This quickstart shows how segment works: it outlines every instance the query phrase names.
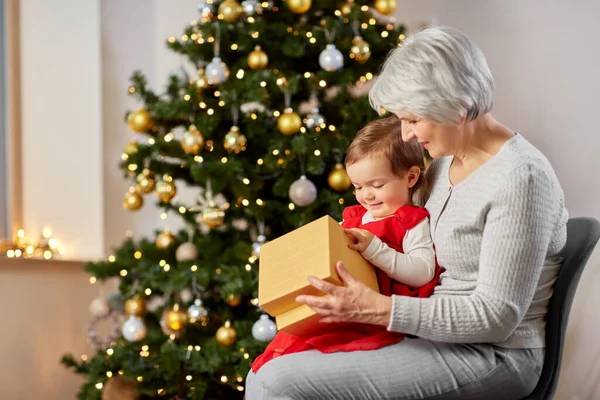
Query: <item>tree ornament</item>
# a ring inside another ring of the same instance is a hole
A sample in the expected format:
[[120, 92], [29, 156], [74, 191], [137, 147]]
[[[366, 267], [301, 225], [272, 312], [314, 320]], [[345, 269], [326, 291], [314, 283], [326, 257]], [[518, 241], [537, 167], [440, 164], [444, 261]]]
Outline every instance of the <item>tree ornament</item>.
[[345, 17], [347, 17], [352, 11], [355, 4], [353, 0], [348, 1], [344, 2], [340, 8], [341, 14]]
[[314, 108], [312, 112], [306, 116], [304, 123], [305, 123], [306, 128], [310, 130], [319, 127], [323, 128], [326, 122], [324, 117], [320, 114], [319, 109], [320, 108]]
[[172, 308], [166, 308], [163, 312], [159, 323], [161, 327], [162, 332], [166, 335], [170, 337], [173, 336], [171, 337], [179, 338], [181, 335], [183, 331], [181, 330], [177, 331], [170, 328], [168, 324], [168, 316], [170, 311], [172, 311]]
[[204, 308], [203, 303], [200, 298], [195, 299], [193, 304], [188, 307], [187, 312], [188, 319], [191, 324], [199, 323], [200, 325], [205, 326], [208, 324], [208, 309]]
[[221, 15], [223, 20], [230, 23], [237, 21], [244, 11], [241, 5], [235, 0], [224, 0], [219, 7], [219, 18]]
[[315, 200], [317, 196], [317, 189], [313, 182], [309, 181], [306, 176], [302, 175], [299, 179], [292, 183], [289, 189], [289, 196], [292, 201], [295, 205], [303, 207], [312, 204]]
[[219, 227], [223, 224], [225, 215], [224, 211], [218, 207], [214, 206], [208, 206], [201, 211], [200, 218], [201, 222], [208, 226], [209, 228], [214, 229]]
[[199, 68], [197, 78], [195, 79], [193, 83], [197, 93], [199, 94], [205, 89], [209, 86], [208, 79], [206, 76], [205, 71], [203, 68]]
[[201, 1], [198, 7], [199, 13], [200, 13], [202, 22], [210, 22], [212, 19], [214, 15], [215, 7], [213, 1], [205, 0], [201, 0]]
[[126, 145], [124, 151], [125, 154], [130, 155], [134, 154], [138, 152], [138, 142], [134, 140], [130, 140]]
[[177, 261], [180, 262], [191, 261], [197, 259], [198, 255], [198, 249], [193, 243], [187, 242], [181, 244], [177, 249], [175, 255]]
[[205, 142], [203, 137], [201, 133], [195, 125], [191, 125], [186, 132], [185, 132], [181, 141], [182, 148], [186, 154], [191, 154], [195, 155], [199, 153], [204, 147]]
[[145, 316], [147, 312], [146, 305], [146, 300], [138, 296], [134, 296], [136, 297], [126, 300], [125, 303], [124, 310], [127, 315], [131, 315], [139, 317]]
[[180, 331], [184, 328], [187, 321], [187, 316], [186, 312], [180, 309], [179, 304], [175, 304], [172, 309], [167, 311], [166, 320], [167, 325], [171, 330], [176, 331]]
[[216, 339], [219, 344], [226, 347], [232, 345], [236, 342], [237, 338], [237, 334], [235, 330], [231, 325], [230, 321], [226, 321], [224, 325], [219, 328], [216, 333]]
[[232, 307], [236, 307], [240, 305], [242, 301], [242, 297], [240, 294], [236, 294], [230, 293], [227, 297], [227, 304]]
[[127, 123], [130, 129], [135, 132], [139, 133], [146, 132], [151, 129], [153, 125], [153, 121], [151, 116], [149, 112], [144, 108], [139, 108], [135, 111], [130, 113], [127, 118]]
[[343, 56], [341, 52], [336, 48], [335, 44], [327, 44], [326, 48], [320, 53], [319, 58], [319, 64], [324, 70], [329, 71], [334, 71], [339, 70], [343, 68]]
[[246, 0], [241, 2], [241, 5], [245, 14], [248, 16], [253, 16], [258, 14], [262, 14], [263, 8], [262, 9], [262, 4], [257, 0]]
[[[109, 309], [109, 313], [102, 315], [95, 315], [90, 321], [89, 326], [87, 331], [88, 341], [95, 350], [97, 351], [106, 349], [118, 340], [121, 335], [121, 330], [119, 317], [118, 313], [114, 312], [111, 313]], [[110, 334], [105, 338], [99, 338], [96, 329], [98, 323], [104, 320], [108, 320], [111, 322], [112, 326]]]
[[138, 400], [139, 396], [137, 392], [137, 386], [136, 382], [130, 379], [126, 379], [119, 375], [115, 374], [104, 383], [102, 390], [102, 400]]
[[135, 211], [140, 209], [143, 205], [143, 199], [141, 195], [136, 191], [135, 187], [130, 187], [129, 191], [125, 195], [122, 204], [123, 208], [131, 211]]
[[90, 312], [93, 317], [102, 317], [106, 316], [110, 313], [111, 309], [109, 302], [103, 297], [98, 297], [93, 299], [89, 307]]
[[266, 243], [266, 236], [263, 234], [259, 234], [256, 241], [252, 243], [252, 255], [257, 258], [261, 257], [260, 256], [260, 247]]
[[378, 12], [384, 15], [388, 15], [392, 14], [396, 10], [397, 4], [397, 0], [375, 0], [375, 7]]
[[268, 64], [268, 57], [266, 53], [262, 50], [260, 46], [257, 45], [252, 52], [249, 53], [248, 58], [248, 66], [254, 70], [258, 70], [266, 68]]
[[287, 4], [291, 11], [297, 14], [301, 14], [304, 13], [310, 9], [312, 2], [311, 0], [287, 0]]
[[286, 136], [290, 136], [296, 133], [300, 130], [302, 123], [300, 116], [291, 109], [293, 108], [286, 108], [282, 114], [278, 118], [277, 122], [277, 126], [280, 132]]
[[122, 330], [123, 337], [130, 342], [136, 342], [144, 339], [147, 333], [147, 329], [142, 319], [133, 315], [131, 315], [123, 325]]
[[365, 62], [369, 59], [371, 55], [370, 46], [361, 36], [355, 36], [352, 42], [352, 48], [351, 46], [349, 57], [356, 60], [361, 64]]
[[136, 191], [146, 194], [150, 193], [154, 190], [156, 183], [155, 174], [147, 168], [144, 168], [141, 173], [138, 174], [136, 178]]
[[331, 188], [336, 191], [341, 192], [346, 191], [351, 185], [351, 181], [344, 167], [341, 163], [337, 163], [333, 169], [328, 176], [328, 183]]
[[156, 247], [163, 250], [175, 245], [177, 241], [175, 237], [167, 230], [165, 230], [158, 235], [155, 242]]
[[156, 193], [158, 197], [163, 203], [167, 203], [176, 195], [177, 191], [175, 184], [172, 182], [172, 178], [169, 176], [164, 176], [162, 180], [158, 181], [155, 186]]
[[226, 64], [222, 61], [220, 57], [214, 57], [210, 63], [205, 67], [205, 74], [207, 78], [210, 85], [215, 85], [220, 84], [226, 81], [230, 74], [229, 70]]
[[263, 342], [267, 342], [273, 339], [277, 332], [276, 324], [270, 319], [268, 315], [264, 314], [252, 325], [252, 336], [257, 340]]
[[238, 126], [232, 126], [229, 132], [225, 135], [223, 145], [225, 149], [226, 149], [228, 153], [233, 153], [237, 154], [246, 149], [247, 140], [245, 136], [241, 134]]

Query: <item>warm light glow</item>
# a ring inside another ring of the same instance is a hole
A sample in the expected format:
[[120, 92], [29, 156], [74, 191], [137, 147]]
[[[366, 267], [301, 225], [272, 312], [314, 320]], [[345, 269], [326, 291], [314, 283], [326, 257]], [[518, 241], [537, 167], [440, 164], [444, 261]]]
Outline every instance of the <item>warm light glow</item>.
[[263, 159], [258, 159], [257, 162], [258, 165], [263, 165], [264, 162]]
[[200, 351], [201, 350], [201, 346], [197, 345], [195, 347], [194, 345], [194, 349], [197, 351]]
[[198, 268], [197, 265], [192, 265], [190, 268], [192, 272], [196, 272]]
[[366, 29], [368, 28], [368, 24], [366, 23], [362, 23], [361, 26], [362, 29]]
[[136, 251], [134, 254], [134, 258], [139, 259], [142, 257], [142, 253], [140, 251]]
[[149, 138], [148, 140], [148, 144], [153, 145], [155, 144], [155, 142], [154, 138]]
[[160, 260], [159, 263], [159, 264], [162, 268], [165, 264], [166, 266], [166, 261], [164, 260]]
[[330, 131], [335, 131], [336, 129], [337, 128], [333, 125], [329, 125], [329, 127], [328, 127]]
[[106, 354], [110, 356], [114, 354], [114, 349], [110, 348], [109, 347], [106, 351]]
[[163, 268], [165, 272], [168, 272], [170, 269], [170, 265], [168, 264], [166, 264]]
[[259, 32], [256, 31], [251, 34], [252, 38], [256, 39], [257, 38], [259, 37]]
[[137, 381], [141, 383], [143, 381], [143, 377], [142, 376], [138, 376], [137, 379]]
[[320, 156], [321, 154], [320, 149], [319, 151], [318, 149], [314, 151], [314, 155], [316, 156]]
[[389, 33], [388, 31], [382, 31], [381, 33], [381, 37], [385, 38], [388, 37]]
[[232, 49], [230, 50], [234, 50], [234, 51], [238, 49], [238, 45], [234, 43], [235, 44], [232, 44], [230, 48]]
[[144, 293], [148, 296], [151, 295], [152, 291], [150, 288], [146, 288]]
[[107, 371], [106, 374], [107, 377], [110, 378], [111, 378], [113, 374], [112, 373], [111, 371]]
[[100, 382], [96, 384], [95, 387], [99, 390], [101, 390], [103, 387], [103, 383]]
[[202, 157], [198, 155], [197, 154], [194, 158], [195, 163], [196, 162], [201, 163], [204, 161], [203, 157]]
[[244, 200], [243, 198], [242, 203], [244, 206], [248, 206], [249, 204], [249, 200], [245, 199]]
[[208, 107], [207, 106], [205, 102], [200, 102], [199, 104], [200, 108], [204, 109], [204, 108]]
[[95, 284], [97, 280], [97, 278], [93, 276], [89, 278], [89, 280], [91, 284]]
[[225, 104], [226, 103], [222, 100], [218, 102], [218, 105], [221, 107], [223, 107]]
[[186, 378], [187, 381], [191, 381], [192, 380], [192, 376], [191, 375], [187, 375]]
[[256, 201], [257, 205], [261, 206], [265, 204], [264, 203], [262, 199], [257, 199]]
[[176, 40], [177, 39], [173, 36], [171, 36], [168, 38], [168, 42], [170, 43], [174, 43]]
[[266, 81], [261, 81], [260, 84], [260, 86], [264, 88], [264, 87], [268, 86], [267, 85]]
[[294, 203], [290, 203], [289, 202], [288, 207], [290, 210], [294, 210], [295, 209], [295, 205]]
[[81, 360], [83, 361], [87, 361], [88, 358], [86, 354], [82, 354], [81, 356]]
[[326, 87], [327, 84], [325, 80], [321, 80], [320, 82], [319, 80], [319, 86], [322, 87]]
[[338, 202], [339, 202], [340, 205], [343, 205], [345, 202], [343, 198], [340, 198]]
[[224, 164], [228, 162], [228, 158], [226, 157], [222, 157], [221, 160], [222, 163]]
[[182, 41], [186, 41], [190, 38], [188, 36], [184, 34], [184, 35], [181, 36]]
[[244, 76], [244, 71], [243, 69], [239, 69], [236, 74], [236, 76], [238, 79], [242, 79]]
[[243, 178], [242, 182], [247, 185], [251, 184], [250, 183], [250, 180], [247, 178]]
[[108, 258], [108, 261], [112, 263], [115, 262], [116, 259], [114, 255], [110, 255]]
[[160, 218], [163, 220], [167, 219], [167, 214], [166, 212], [162, 212], [160, 215]]
[[187, 210], [186, 209], [184, 206], [180, 206], [178, 210], [181, 214], [185, 214]]
[[281, 113], [277, 110], [273, 112], [274, 117], [279, 117]]
[[120, 272], [120, 276], [123, 277], [127, 276], [127, 272], [128, 274], [127, 270], [123, 269]]
[[246, 264], [245, 267], [245, 268], [247, 271], [251, 271], [252, 268], [250, 264]]
[[132, 171], [136, 171], [138, 167], [137, 164], [129, 164], [128, 166], [128, 170], [134, 172]]
[[213, 115], [214, 113], [214, 109], [210, 108], [207, 110], [207, 112], [209, 115]]

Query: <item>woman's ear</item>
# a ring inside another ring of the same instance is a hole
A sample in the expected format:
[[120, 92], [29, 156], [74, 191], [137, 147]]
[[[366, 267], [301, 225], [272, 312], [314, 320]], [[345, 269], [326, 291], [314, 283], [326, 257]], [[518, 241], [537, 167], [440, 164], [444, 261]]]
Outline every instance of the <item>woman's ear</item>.
[[421, 172], [420, 168], [417, 166], [411, 166], [407, 172], [407, 177], [408, 187], [411, 188], [417, 183], [420, 176]]

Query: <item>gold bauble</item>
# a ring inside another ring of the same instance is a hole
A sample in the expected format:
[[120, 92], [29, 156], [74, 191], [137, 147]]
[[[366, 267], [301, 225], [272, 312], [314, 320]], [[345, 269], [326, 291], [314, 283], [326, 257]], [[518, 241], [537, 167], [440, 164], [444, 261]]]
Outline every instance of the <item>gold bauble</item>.
[[124, 153], [129, 155], [134, 154], [138, 152], [138, 142], [134, 140], [130, 140], [125, 147], [124, 152]]
[[164, 203], [168, 202], [176, 195], [177, 191], [175, 184], [171, 181], [163, 180], [159, 180], [156, 184], [155, 190], [159, 199]]
[[242, 151], [246, 149], [247, 140], [245, 136], [241, 134], [237, 126], [232, 126], [229, 132], [225, 135], [223, 145], [229, 154], [233, 152], [237, 154]]
[[349, 56], [350, 58], [354, 59], [360, 63], [364, 63], [369, 59], [371, 55], [370, 46], [361, 36], [357, 36], [352, 40], [352, 45]]
[[227, 304], [232, 307], [236, 307], [240, 305], [242, 301], [242, 296], [238, 294], [229, 294], [227, 297]]
[[166, 249], [170, 247], [175, 245], [177, 241], [174, 235], [167, 231], [164, 231], [159, 234], [156, 239], [155, 244], [158, 249]]
[[216, 228], [222, 225], [224, 221], [225, 213], [224, 211], [217, 207], [207, 207], [202, 210], [200, 218], [203, 223], [212, 229]]
[[197, 79], [193, 82], [196, 89], [197, 93], [200, 93], [209, 86], [208, 80], [205, 74], [204, 69], [199, 69], [198, 71], [198, 75]]
[[129, 113], [127, 119], [127, 123], [130, 129], [135, 132], [145, 132], [149, 130], [153, 126], [153, 122], [151, 117], [148, 111], [144, 108], [140, 108], [133, 112]]
[[262, 50], [260, 46], [255, 46], [255, 49], [249, 53], [248, 58], [248, 64], [250, 68], [254, 70], [263, 69], [268, 65], [268, 57], [266, 53]]
[[107, 382], [103, 384], [101, 400], [138, 400], [139, 396], [136, 389], [137, 385], [136, 382], [130, 379], [126, 379], [115, 374], [113, 377], [109, 378]]
[[234, 328], [231, 327], [229, 321], [226, 321], [225, 325], [221, 326], [217, 331], [215, 336], [218, 343], [223, 346], [229, 346], [235, 343], [237, 339], [237, 334]]
[[204, 139], [201, 133], [195, 125], [191, 125], [188, 130], [184, 134], [181, 143], [182, 148], [186, 154], [192, 154], [196, 155], [203, 149], [204, 145]]
[[341, 163], [338, 163], [328, 176], [328, 183], [331, 188], [336, 191], [341, 192], [347, 190], [351, 185], [351, 181], [344, 167]]
[[243, 10], [242, 6], [235, 0], [224, 0], [220, 5], [218, 11], [223, 20], [230, 23], [237, 21], [242, 14]]
[[384, 15], [388, 15], [392, 14], [396, 10], [397, 4], [397, 0], [376, 0], [374, 5], [378, 12]]
[[146, 301], [145, 299], [136, 296], [135, 298], [125, 300], [124, 309], [127, 315], [141, 317], [145, 316], [147, 314]]
[[296, 133], [300, 130], [302, 122], [300, 116], [296, 113], [290, 108], [286, 108], [282, 114], [278, 118], [277, 122], [277, 126], [280, 132], [285, 135], [288, 136], [292, 135]]
[[353, 8], [355, 4], [353, 0], [352, 0], [345, 2], [340, 8], [340, 10], [343, 16], [347, 16], [352, 12], [352, 8]]
[[300, 14], [304, 13], [310, 9], [312, 1], [310, 0], [287, 0], [287, 4], [291, 11], [297, 14]]
[[136, 180], [137, 183], [136, 188], [139, 192], [146, 194], [150, 193], [154, 190], [156, 183], [155, 176], [153, 172], [146, 168], [144, 168], [141, 173], [137, 175]]
[[166, 319], [167, 326], [174, 331], [178, 331], [182, 330], [187, 322], [187, 313], [183, 310], [180, 309], [177, 303], [173, 308], [167, 312]]
[[130, 190], [126, 193], [122, 204], [123, 208], [131, 211], [135, 211], [139, 209], [143, 206], [143, 199], [141, 195], [136, 192], [135, 188], [130, 188]]

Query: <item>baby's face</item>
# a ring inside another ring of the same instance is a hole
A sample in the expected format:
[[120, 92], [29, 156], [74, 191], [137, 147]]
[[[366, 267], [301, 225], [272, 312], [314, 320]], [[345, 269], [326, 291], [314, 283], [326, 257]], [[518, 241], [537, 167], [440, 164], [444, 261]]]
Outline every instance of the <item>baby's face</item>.
[[399, 177], [392, 172], [389, 161], [382, 157], [372, 158], [368, 157], [347, 166], [346, 170], [355, 189], [355, 194], [357, 201], [369, 211], [376, 218], [383, 218], [392, 215], [399, 208], [410, 203], [410, 197], [409, 174], [405, 173], [403, 177]]

